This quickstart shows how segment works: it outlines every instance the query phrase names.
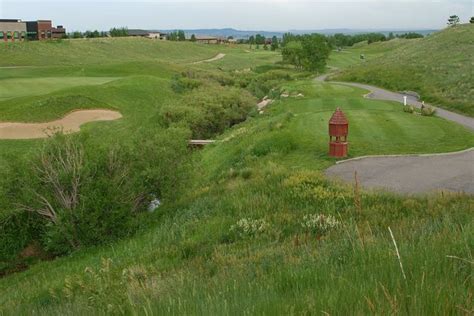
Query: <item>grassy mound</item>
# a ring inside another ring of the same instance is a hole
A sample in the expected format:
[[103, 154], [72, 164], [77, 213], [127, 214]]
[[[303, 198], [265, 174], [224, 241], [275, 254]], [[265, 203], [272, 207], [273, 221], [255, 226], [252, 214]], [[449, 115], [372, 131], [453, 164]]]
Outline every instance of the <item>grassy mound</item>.
[[384, 54], [374, 58], [369, 58], [366, 63], [359, 63], [344, 70], [336, 79], [340, 80], [362, 82], [384, 87], [392, 90], [401, 91], [407, 90], [418, 92], [423, 99], [432, 103], [474, 117], [474, 68], [474, 56], [472, 52], [474, 45], [474, 25], [460, 25], [431, 35], [423, 39], [409, 40], [398, 40], [394, 49], [387, 50]]

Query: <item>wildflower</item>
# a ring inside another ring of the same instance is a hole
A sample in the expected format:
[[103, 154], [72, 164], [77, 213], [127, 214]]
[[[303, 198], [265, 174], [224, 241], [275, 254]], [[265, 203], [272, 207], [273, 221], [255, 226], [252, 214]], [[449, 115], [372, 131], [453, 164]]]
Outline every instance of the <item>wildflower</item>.
[[336, 218], [331, 215], [317, 214], [310, 214], [304, 216], [301, 224], [304, 229], [311, 232], [321, 236], [322, 235], [326, 234], [330, 231], [337, 228], [341, 224]]

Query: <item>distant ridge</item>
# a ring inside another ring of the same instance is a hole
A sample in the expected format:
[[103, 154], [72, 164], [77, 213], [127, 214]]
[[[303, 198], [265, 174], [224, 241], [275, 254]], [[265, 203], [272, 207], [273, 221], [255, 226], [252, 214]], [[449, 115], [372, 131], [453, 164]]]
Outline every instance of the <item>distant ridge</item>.
[[[183, 29], [187, 36], [191, 36], [192, 34], [199, 35], [203, 35], [221, 37], [227, 37], [231, 36], [237, 39], [244, 39], [256, 34], [260, 34], [266, 37], [274, 37], [272, 36], [282, 37], [286, 32], [290, 32], [294, 34], [321, 33], [319, 34], [332, 35], [337, 33], [354, 34], [377, 32], [387, 35], [391, 32], [396, 35], [411, 32], [419, 33], [425, 35], [439, 31], [432, 29], [423, 29], [419, 30], [415, 29], [393, 29], [395, 30], [387, 29], [346, 29], [348, 28], [337, 29], [304, 30], [272, 31], [267, 31], [259, 30], [261, 31], [247, 30], [239, 30], [231, 28], [223, 28], [221, 29]], [[171, 29], [167, 30], [159, 30], [163, 32], [169, 32], [176, 31], [176, 29]]]

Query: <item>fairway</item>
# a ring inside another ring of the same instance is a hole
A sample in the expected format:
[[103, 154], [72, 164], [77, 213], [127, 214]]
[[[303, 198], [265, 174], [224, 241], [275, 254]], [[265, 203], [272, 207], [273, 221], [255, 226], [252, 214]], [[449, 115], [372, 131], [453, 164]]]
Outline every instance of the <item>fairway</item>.
[[43, 95], [63, 89], [79, 86], [98, 85], [106, 83], [114, 80], [118, 78], [102, 77], [47, 77], [45, 78], [17, 79], [6, 79], [0, 80], [0, 101], [13, 98], [31, 96]]

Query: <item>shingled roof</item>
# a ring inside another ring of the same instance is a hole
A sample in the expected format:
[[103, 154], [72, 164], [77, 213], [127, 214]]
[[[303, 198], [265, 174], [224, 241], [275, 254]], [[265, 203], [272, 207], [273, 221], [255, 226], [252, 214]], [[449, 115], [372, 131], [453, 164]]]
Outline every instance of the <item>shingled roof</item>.
[[330, 124], [334, 124], [338, 125], [343, 124], [348, 124], [348, 121], [346, 117], [340, 108], [338, 107], [332, 116], [329, 122]]

